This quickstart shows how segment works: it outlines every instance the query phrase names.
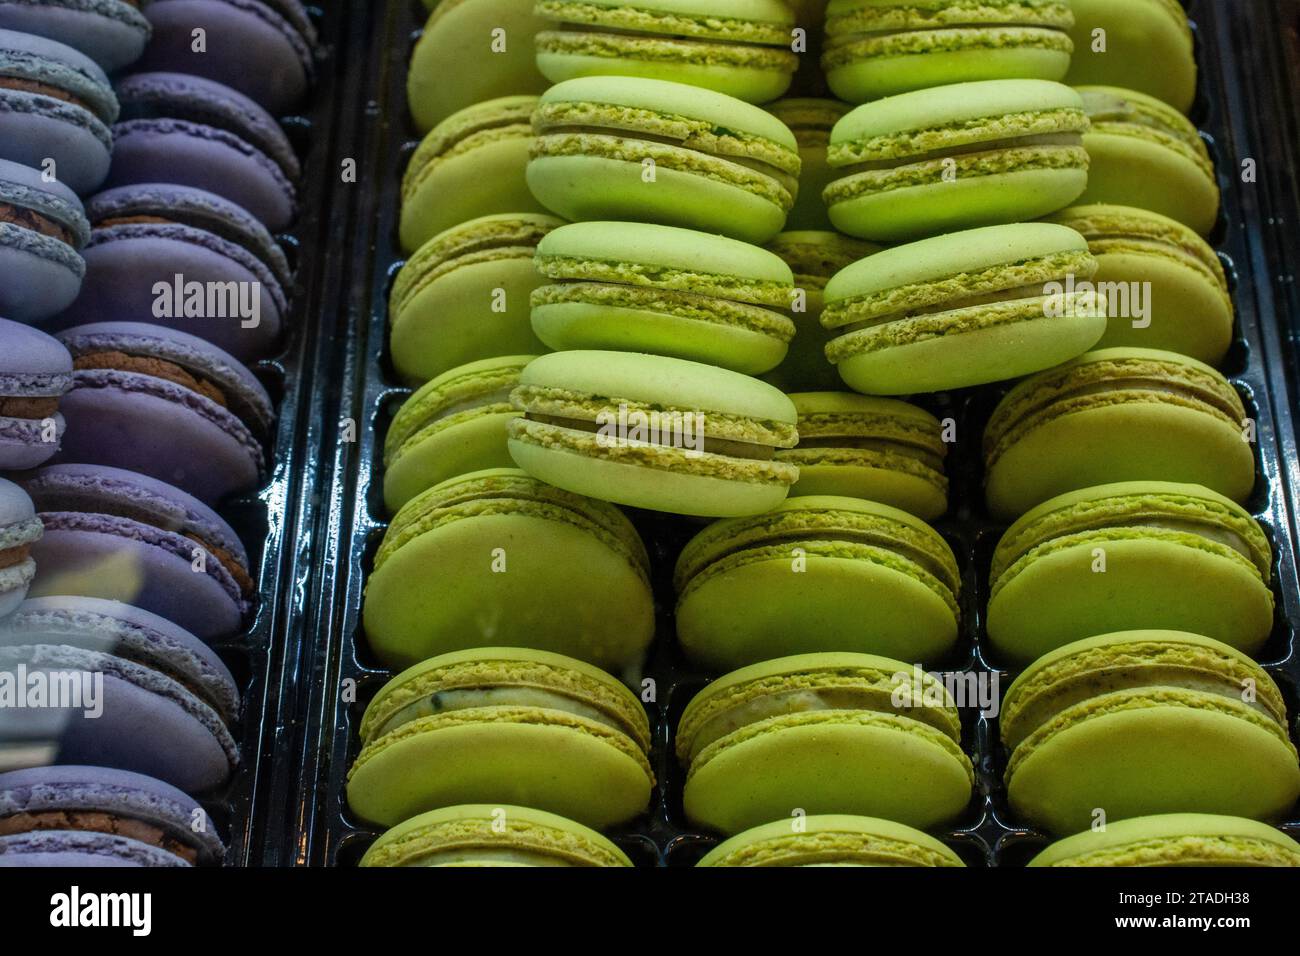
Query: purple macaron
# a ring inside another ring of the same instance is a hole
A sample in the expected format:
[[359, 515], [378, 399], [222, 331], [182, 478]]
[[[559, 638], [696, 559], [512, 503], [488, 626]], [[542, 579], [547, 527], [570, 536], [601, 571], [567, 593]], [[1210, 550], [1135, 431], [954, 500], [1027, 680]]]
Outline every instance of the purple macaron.
[[[156, 0], [144, 11], [153, 26], [153, 39], [140, 64], [140, 69], [194, 74], [212, 79], [237, 89], [276, 115], [287, 112], [304, 97], [312, 78], [315, 31], [299, 0]], [[199, 29], [203, 29], [204, 50], [195, 50], [195, 33]]]
[[72, 46], [88, 56], [107, 72], [112, 73], [136, 60], [144, 50], [150, 35], [150, 24], [141, 9], [148, 0], [0, 0], [0, 28], [35, 34]]
[[101, 766], [65, 765], [32, 767], [0, 774], [0, 837], [56, 831], [105, 834], [134, 840], [164, 851], [189, 865], [210, 865], [220, 861], [225, 849], [205, 811], [195, 800], [176, 787], [142, 774]]
[[138, 472], [167, 482], [210, 504], [253, 488], [261, 475], [264, 459], [262, 442], [269, 432], [273, 416], [271, 400], [260, 382], [234, 357], [200, 338], [160, 326], [127, 322], [84, 325], [58, 333], [74, 360], [73, 387], [60, 403], [67, 427], [56, 462], [106, 465]]
[[94, 764], [151, 776], [193, 794], [208, 792], [226, 782], [239, 760], [239, 748], [228, 728], [238, 714], [238, 692], [232, 675], [212, 649], [183, 629], [159, 617], [122, 603], [68, 596], [29, 599], [0, 624], [0, 668], [34, 685], [31, 674], [43, 673], [51, 690], [41, 706], [10, 708], [0, 714], [0, 735], [9, 750], [29, 755], [28, 763]]
[[42, 537], [43, 525], [27, 492], [21, 487], [0, 477], [0, 619], [12, 612], [23, 600], [35, 575], [36, 566], [31, 554], [33, 547]]
[[[50, 324], [56, 328], [110, 321], [136, 321], [141, 318], [206, 339], [245, 362], [268, 356], [278, 344], [288, 306], [286, 292], [292, 280], [283, 252], [267, 230], [248, 212], [228, 200], [203, 190], [167, 184], [140, 184], [109, 189], [91, 198], [86, 205], [93, 228], [86, 251], [86, 275], [79, 298]], [[215, 300], [207, 294], [214, 289], [223, 291]]]
[[31, 468], [43, 463], [55, 454], [65, 430], [65, 421], [58, 409], [60, 399], [72, 388], [73, 376], [72, 359], [66, 348], [54, 338], [32, 327], [0, 319], [0, 469], [15, 470]]
[[92, 60], [70, 46], [41, 37], [0, 28], [0, 158], [41, 170], [82, 196], [98, 187], [108, 172], [112, 140], [109, 127], [118, 117], [119, 105], [104, 71]]
[[284, 130], [265, 110], [235, 90], [208, 79], [174, 73], [137, 73], [118, 83], [122, 120], [113, 127], [114, 153], [106, 187], [145, 183], [171, 182], [216, 193], [247, 209], [272, 231], [282, 230], [292, 222], [296, 211], [296, 182], [302, 169]]
[[0, 837], [0, 868], [16, 867], [71, 868], [183, 867], [189, 865], [168, 852], [133, 839], [94, 832], [52, 830]]
[[22, 322], [40, 322], [59, 313], [76, 298], [86, 268], [79, 251], [89, 238], [89, 226], [80, 199], [62, 182], [46, 182], [39, 170], [0, 158], [0, 277], [0, 315]]
[[99, 465], [49, 465], [22, 478], [44, 527], [44, 537], [31, 549], [38, 571], [30, 589], [33, 596], [73, 594], [123, 601], [163, 617], [206, 641], [227, 637], [237, 632], [256, 592], [246, 551], [232, 528], [201, 501], [170, 485], [136, 473]]

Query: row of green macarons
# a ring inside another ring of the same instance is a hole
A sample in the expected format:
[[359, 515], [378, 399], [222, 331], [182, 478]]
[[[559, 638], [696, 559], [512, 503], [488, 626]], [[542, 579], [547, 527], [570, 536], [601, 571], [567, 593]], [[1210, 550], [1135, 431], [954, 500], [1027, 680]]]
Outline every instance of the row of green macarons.
[[1159, 98], [1185, 113], [1192, 104], [1196, 81], [1192, 34], [1185, 12], [1176, 0], [984, 0], [977, 4], [955, 0], [731, 0], [440, 0], [425, 0], [432, 13], [413, 52], [407, 83], [412, 117], [422, 131], [464, 106], [504, 94], [540, 92], [550, 83], [598, 73], [677, 79], [756, 103], [771, 101], [789, 91], [820, 93], [828, 86], [842, 100], [860, 102], [960, 81], [1015, 78], [1117, 83]]
[[[763, 244], [785, 228], [828, 228], [872, 242], [897, 243], [978, 226], [1037, 219], [1076, 203], [1138, 206], [1173, 218], [1205, 236], [1217, 222], [1220, 197], [1213, 162], [1195, 126], [1184, 115], [1152, 97], [1114, 87], [1071, 87], [1045, 80], [989, 80], [918, 90], [852, 108], [832, 100], [783, 100], [766, 109], [688, 83], [620, 76], [589, 76], [559, 83], [539, 95], [516, 95], [477, 103], [448, 117], [425, 136], [412, 155], [402, 182], [401, 243], [409, 253], [446, 228], [478, 216], [506, 212], [549, 212], [569, 220], [655, 221]], [[474, 187], [485, 180], [495, 185], [489, 190]]]
[[[713, 859], [726, 858], [741, 845], [773, 837], [786, 857], [825, 854], [827, 862], [853, 862], [844, 844], [871, 832], [875, 862], [952, 864], [952, 851], [901, 826], [940, 833], [981, 809], [957, 700], [938, 676], [901, 661], [867, 654], [825, 653], [791, 656], [741, 668], [706, 685], [679, 711], [667, 742], [684, 774], [657, 781], [646, 704], [658, 708], [653, 682], [642, 682], [640, 698], [610, 674], [575, 659], [537, 650], [494, 646], [439, 655], [398, 674], [374, 696], [360, 723], [361, 748], [348, 776], [347, 801], [358, 818], [392, 830], [373, 845], [366, 861], [380, 866], [427, 862], [539, 862], [504, 854], [495, 836], [539, 821], [500, 808], [505, 804], [545, 811], [597, 830], [621, 826], [645, 812], [655, 786], [671, 788], [667, 804], [690, 824], [729, 837], [762, 827], [722, 846]], [[1143, 630], [1101, 635], [1059, 647], [1025, 669], [1001, 698], [998, 724], [1006, 761], [999, 760], [1011, 819], [1067, 841], [1045, 853], [1042, 863], [1094, 856], [1095, 862], [1296, 865], [1295, 848], [1263, 823], [1284, 818], [1300, 796], [1300, 771], [1281, 692], [1266, 671], [1242, 652], [1207, 637], [1176, 631]], [[791, 829], [802, 814], [874, 817], [855, 838], [816, 837], [821, 828]], [[474, 848], [469, 860], [440, 859], [436, 831], [453, 829], [447, 850]], [[1167, 814], [1209, 814], [1240, 819], [1166, 821], [1168, 828], [1140, 819]], [[928, 853], [901, 852], [899, 841], [928, 847]], [[468, 817], [452, 808], [480, 803]], [[603, 864], [618, 865], [607, 846]]]

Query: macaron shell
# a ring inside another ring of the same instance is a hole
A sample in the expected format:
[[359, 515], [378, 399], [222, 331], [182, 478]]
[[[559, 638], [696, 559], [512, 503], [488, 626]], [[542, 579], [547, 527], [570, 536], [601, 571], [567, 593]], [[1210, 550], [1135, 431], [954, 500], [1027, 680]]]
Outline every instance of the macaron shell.
[[17, 834], [0, 837], [0, 867], [118, 868], [135, 867], [182, 867], [190, 865], [169, 852], [130, 838], [78, 831], [44, 831], [36, 834]]
[[[789, 89], [792, 72], [775, 65], [728, 63], [710, 64], [704, 61], [710, 54], [712, 45], [688, 39], [682, 40], [654, 37], [625, 36], [613, 34], [613, 43], [623, 47], [618, 56], [606, 56], [573, 52], [538, 52], [537, 67], [553, 84], [578, 77], [617, 75], [650, 78], [687, 84], [720, 92], [750, 103], [765, 103], [781, 96]], [[760, 61], [768, 51], [780, 48], [753, 46]], [[725, 54], [736, 55], [734, 44], [717, 44]], [[664, 54], [676, 53], [679, 59], [667, 59]]]
[[[1070, 0], [1075, 22], [1070, 34], [1074, 44], [1074, 53], [1064, 81], [1072, 85], [1103, 84], [1128, 88], [1159, 98], [1185, 114], [1190, 110], [1195, 94], [1197, 71], [1186, 15], [1177, 4], [1161, 0]], [[1098, 29], [1104, 31], [1104, 50], [1094, 49]]]
[[453, 477], [486, 469], [515, 467], [507, 448], [507, 424], [520, 413], [507, 411], [478, 415], [442, 430], [401, 453], [386, 470], [383, 481], [384, 506], [391, 512], [395, 512], [422, 491]]
[[1220, 813], [1262, 819], [1276, 818], [1291, 809], [1300, 793], [1300, 772], [1293, 750], [1262, 729], [1225, 714], [1182, 707], [1154, 706], [1088, 718], [1044, 741], [1025, 757], [1007, 783], [1012, 812], [1064, 835], [1090, 827], [1095, 809], [1104, 810], [1108, 820], [1170, 812]]
[[136, 60], [141, 55], [150, 36], [149, 23], [134, 4], [120, 0], [106, 0], [100, 3], [57, 2], [47, 3], [18, 0], [0, 4], [0, 28], [39, 35], [71, 46], [91, 58], [107, 73], [112, 73]]
[[1128, 819], [1109, 824], [1102, 830], [1090, 829], [1053, 843], [1028, 863], [1030, 867], [1061, 866], [1107, 866], [1248, 865], [1300, 866], [1300, 844], [1272, 826], [1239, 817], [1205, 814], [1175, 813]]
[[948, 822], [963, 811], [971, 798], [971, 780], [965, 768], [947, 751], [932, 742], [888, 724], [823, 721], [806, 725], [781, 718], [768, 722], [769, 730], [723, 750], [692, 770], [684, 789], [684, 810], [689, 821], [730, 835], [788, 815], [796, 807], [810, 814], [840, 813], [878, 816], [921, 829]]
[[0, 286], [0, 314], [17, 322], [39, 323], [59, 313], [76, 299], [84, 273], [84, 262], [76, 250], [61, 241], [6, 222], [0, 222], [0, 273], [12, 279]]
[[0, 158], [35, 168], [46, 168], [48, 159], [59, 180], [80, 195], [91, 193], [103, 183], [109, 171], [112, 136], [108, 129], [90, 112], [78, 106], [27, 93], [6, 91], [0, 98]]
[[778, 820], [743, 832], [717, 846], [698, 862], [696, 866], [784, 866], [863, 865], [964, 866], [959, 857], [944, 844], [923, 832], [891, 821], [869, 817], [831, 814]]
[[[935, 520], [947, 511], [948, 501], [945, 487], [925, 478], [887, 467], [869, 453], [856, 462], [848, 461], [854, 450], [849, 449], [819, 464], [818, 458], [791, 457], [799, 466], [799, 479], [791, 488], [790, 497], [817, 496], [840, 496], [861, 498], [899, 508], [927, 521]], [[887, 651], [880, 651], [890, 656], [909, 656], [905, 654], [894, 655]]]
[[[1211, 637], [1251, 654], [1264, 645], [1273, 625], [1273, 599], [1267, 586], [1245, 565], [1197, 548], [1168, 541], [1133, 538], [1082, 543], [1039, 556], [1012, 578], [990, 599], [987, 616], [988, 637], [999, 653], [1017, 662], [1027, 662], [1065, 643], [1099, 634], [1144, 628], [1182, 630]], [[1105, 572], [1097, 572], [1098, 548], [1105, 554]]]
[[353, 768], [347, 787], [348, 805], [363, 819], [390, 826], [426, 811], [462, 803], [509, 803], [545, 810], [597, 828], [623, 822], [642, 812], [649, 800], [651, 781], [636, 760], [601, 740], [572, 727], [542, 723], [491, 721], [476, 722], [469, 719], [456, 726], [412, 734], [396, 739]]
[[1086, 188], [1078, 198], [1078, 204], [1109, 204], [1133, 206], [1162, 214], [1183, 223], [1202, 235], [1208, 235], [1214, 227], [1219, 209], [1219, 190], [1215, 180], [1189, 159], [1167, 147], [1135, 137], [1094, 130], [1084, 135], [1084, 144], [1090, 159]]

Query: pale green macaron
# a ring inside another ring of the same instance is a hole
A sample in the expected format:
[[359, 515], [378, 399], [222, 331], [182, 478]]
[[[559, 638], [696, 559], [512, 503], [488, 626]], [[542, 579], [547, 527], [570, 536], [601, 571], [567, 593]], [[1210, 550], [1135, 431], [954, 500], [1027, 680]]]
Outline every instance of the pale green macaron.
[[468, 220], [492, 214], [546, 212], [545, 208], [534, 198], [524, 179], [532, 137], [531, 117], [538, 101], [536, 96], [520, 95], [474, 103], [441, 121], [422, 140], [412, 155], [402, 179], [399, 230], [402, 249], [411, 254], [438, 234]]
[[1300, 844], [1273, 826], [1241, 817], [1195, 813], [1173, 813], [1131, 818], [1106, 824], [1104, 828], [1089, 829], [1053, 843], [1028, 863], [1029, 867], [1300, 867]]
[[799, 446], [778, 451], [775, 458], [798, 466], [801, 477], [791, 490], [791, 496], [832, 495], [862, 498], [899, 508], [928, 521], [946, 512], [948, 483], [943, 464], [947, 449], [940, 420], [919, 407], [893, 399], [870, 397], [847, 392], [808, 392], [789, 395], [798, 412]]
[[786, 231], [828, 230], [832, 227], [822, 195], [825, 188], [838, 175], [827, 163], [827, 150], [832, 129], [852, 108], [849, 104], [831, 99], [803, 98], [787, 98], [768, 104], [766, 108], [792, 131], [797, 141], [801, 165], [798, 194], [786, 222]]
[[441, 808], [417, 815], [388, 830], [367, 850], [359, 865], [365, 867], [592, 867], [627, 867], [632, 865], [625, 853], [598, 832], [566, 818], [531, 808], [506, 805], [476, 804]]
[[464, 473], [513, 466], [507, 447], [507, 423], [519, 413], [511, 405], [510, 394], [519, 381], [521, 371], [535, 356], [508, 356], [478, 361], [450, 370], [425, 384], [404, 402], [391, 423], [384, 444], [384, 500], [387, 511], [394, 513], [423, 490]]
[[1075, 24], [1069, 31], [1075, 49], [1064, 81], [1073, 85], [1104, 84], [1135, 90], [1160, 99], [1186, 114], [1193, 103], [1197, 77], [1193, 37], [1186, 12], [1179, 0], [1070, 0]]
[[747, 830], [721, 843], [700, 860], [697, 866], [708, 867], [890, 866], [927, 867], [959, 867], [965, 864], [950, 848], [935, 838], [917, 829], [879, 818], [845, 815], [795, 816], [787, 820], [779, 820]]
[[494, 469], [457, 476], [416, 495], [399, 510], [385, 532], [366, 586], [362, 617], [369, 647], [387, 667], [406, 667], [437, 654], [491, 643], [527, 646], [566, 654], [618, 672], [640, 663], [654, 628], [648, 557], [634, 528], [618, 508], [555, 488], [514, 469]]
[[781, 364], [761, 378], [787, 392], [836, 390], [842, 388], [842, 380], [826, 355], [825, 347], [832, 336], [820, 321], [823, 308], [823, 289], [832, 275], [851, 264], [880, 250], [880, 246], [830, 231], [803, 230], [781, 233], [767, 244], [766, 248], [781, 257], [791, 269], [798, 294], [792, 308], [791, 316], [795, 324], [795, 335]]
[[1133, 206], [1154, 211], [1183, 223], [1201, 235], [1208, 235], [1217, 221], [1220, 196], [1212, 160], [1195, 126], [1178, 110], [1156, 98], [1130, 90], [1106, 86], [1084, 86], [1078, 88], [1092, 123], [1083, 140], [1089, 159], [1087, 188], [1078, 200], [1079, 204], [1108, 204]]
[[400, 673], [382, 687], [366, 709], [360, 725], [361, 750], [348, 774], [347, 799], [351, 810], [365, 820], [391, 827], [419, 813], [459, 804], [520, 804], [561, 815], [593, 828], [625, 822], [645, 809], [655, 780], [648, 758], [650, 730], [645, 710], [636, 695], [610, 675], [581, 661], [539, 650], [500, 646], [472, 648], [431, 658]]
[[1128, 346], [1176, 351], [1214, 366], [1221, 362], [1232, 342], [1234, 312], [1224, 268], [1213, 248], [1192, 229], [1165, 215], [1134, 207], [1098, 204], [1072, 207], [1055, 214], [1051, 220], [1078, 230], [1086, 239], [1099, 267], [1091, 280], [1101, 289], [1110, 289], [1107, 329], [1097, 347]]
[[546, 348], [533, 334], [529, 319], [529, 295], [544, 282], [533, 261], [538, 242], [551, 230], [563, 223], [554, 217], [532, 213], [508, 213], [482, 217], [458, 224], [429, 239], [403, 264], [394, 281], [389, 298], [390, 352], [394, 367], [403, 380], [418, 385], [459, 366], [495, 356], [542, 353]]
[[986, 620], [989, 639], [998, 653], [1022, 664], [1072, 641], [1103, 633], [1141, 628], [1165, 628], [1201, 633], [1252, 654], [1264, 644], [1273, 627], [1272, 552], [1265, 532], [1250, 514], [1230, 499], [1199, 485], [1135, 480], [1065, 493], [1032, 509], [1009, 528], [996, 547], [990, 573], [991, 591]]
[[929, 664], [942, 658], [957, 639], [961, 574], [949, 545], [936, 531], [909, 513], [878, 503], [841, 496], [792, 497], [767, 514], [714, 522], [684, 546], [674, 570], [677, 637], [689, 659], [716, 672], [790, 654], [825, 651], [851, 651], [877, 654]]
[[1289, 812], [1300, 795], [1300, 773], [1296, 749], [1288, 737], [1285, 698], [1269, 674], [1241, 650], [1190, 632], [1145, 630], [1106, 634], [1071, 643], [1039, 658], [1014, 681], [1001, 704], [1001, 738], [1010, 755], [1005, 775], [1012, 812], [1059, 835], [1079, 832], [1098, 822], [1174, 812], [1213, 813], [1274, 820]]
[[882, 657], [845, 653], [822, 653], [779, 658], [734, 671], [708, 685], [687, 705], [676, 730], [675, 751], [687, 774], [683, 796], [685, 814], [691, 822], [729, 835], [787, 817], [798, 808], [810, 815], [839, 814], [874, 816], [922, 829], [950, 822], [969, 806], [974, 778], [971, 762], [960, 746], [961, 732], [958, 710], [943, 685], [916, 666]]
[[413, 121], [420, 132], [428, 131], [454, 113], [480, 102], [513, 95], [542, 93], [549, 83], [535, 65], [534, 36], [547, 22], [534, 11], [534, 0], [442, 0], [435, 5], [426, 1], [432, 12], [412, 53], [407, 82], [407, 94]]
[[752, 375], [770, 370], [783, 359], [795, 330], [790, 315], [795, 293], [793, 275], [783, 260], [772, 252], [723, 236], [650, 223], [596, 221], [562, 225], [539, 242], [536, 257], [537, 270], [551, 282], [532, 292], [532, 326], [538, 338], [552, 349], [605, 349], [656, 354], [706, 363]]
[[1200, 484], [1241, 503], [1247, 500], [1255, 484], [1255, 460], [1242, 401], [1233, 385], [1213, 368], [1177, 353], [1148, 349], [1116, 348], [1097, 350], [1017, 383], [994, 410], [984, 433], [986, 501], [993, 516], [1012, 520], [1048, 498], [1081, 488], [1122, 481], [1150, 479]]

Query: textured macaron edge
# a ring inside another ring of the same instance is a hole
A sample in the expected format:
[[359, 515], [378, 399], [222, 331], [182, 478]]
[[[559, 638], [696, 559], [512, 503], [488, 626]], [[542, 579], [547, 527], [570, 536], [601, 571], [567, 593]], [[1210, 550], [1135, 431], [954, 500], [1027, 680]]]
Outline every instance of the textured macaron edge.
[[884, 819], [847, 815], [811, 815], [795, 821], [776, 821], [747, 830], [722, 842], [700, 860], [697, 866], [743, 867], [794, 866], [834, 863], [892, 866], [950, 867], [965, 866], [960, 858], [947, 846], [920, 830]]
[[531, 120], [539, 99], [530, 95], [514, 95], [476, 103], [454, 113], [439, 123], [425, 135], [412, 154], [402, 178], [401, 195], [403, 203], [409, 202], [427, 178], [441, 163], [458, 156], [462, 156], [485, 144], [511, 139], [532, 139]]
[[1300, 844], [1269, 824], [1244, 818], [1209, 814], [1162, 814], [1110, 822], [1100, 831], [1089, 830], [1052, 843], [1029, 862], [1030, 867], [1064, 866], [1107, 867], [1199, 865], [1226, 866], [1300, 866]]

